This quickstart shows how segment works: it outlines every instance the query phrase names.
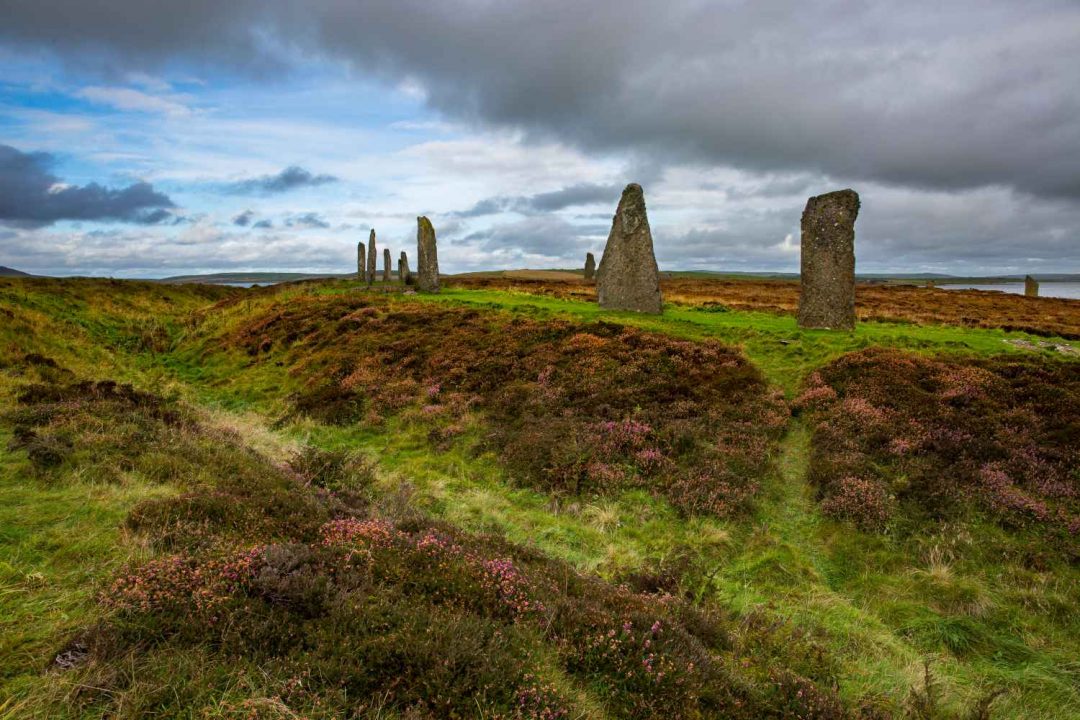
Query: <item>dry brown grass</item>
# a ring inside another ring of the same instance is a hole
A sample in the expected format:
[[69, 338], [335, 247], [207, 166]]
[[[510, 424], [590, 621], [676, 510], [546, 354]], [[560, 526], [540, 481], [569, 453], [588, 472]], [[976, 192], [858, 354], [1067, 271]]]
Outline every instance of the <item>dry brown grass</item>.
[[[930, 289], [916, 286], [868, 284], [857, 285], [857, 315], [862, 320], [927, 324], [942, 324], [1021, 331], [1043, 336], [1058, 336], [1068, 339], [1080, 339], [1080, 301], [1054, 298], [1031, 298], [991, 291]], [[683, 279], [662, 280], [662, 291], [666, 302], [697, 306], [720, 305], [736, 310], [760, 311], [794, 315], [798, 305], [799, 285], [797, 281], [781, 280]], [[595, 287], [581, 278], [565, 279], [532, 277], [524, 274], [497, 276], [465, 276], [453, 278], [452, 284], [466, 288], [512, 290], [583, 300], [595, 300]]]

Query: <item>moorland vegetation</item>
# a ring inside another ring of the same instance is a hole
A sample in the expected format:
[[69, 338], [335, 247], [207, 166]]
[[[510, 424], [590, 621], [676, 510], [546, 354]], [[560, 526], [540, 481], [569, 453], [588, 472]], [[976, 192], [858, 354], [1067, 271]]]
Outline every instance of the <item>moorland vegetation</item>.
[[0, 280], [0, 586], [0, 717], [414, 718], [479, 717], [1068, 718], [1080, 703], [1074, 657], [1080, 653], [1077, 447], [1080, 365], [1071, 355], [1014, 344], [1080, 325], [1078, 303], [1023, 323], [1008, 310], [950, 324], [948, 313], [865, 322], [853, 333], [799, 331], [788, 310], [741, 309], [718, 281], [708, 301], [673, 305], [661, 318], [602, 312], [555, 281], [529, 291], [454, 286], [438, 297], [382, 293], [345, 280], [251, 289], [84, 280]]

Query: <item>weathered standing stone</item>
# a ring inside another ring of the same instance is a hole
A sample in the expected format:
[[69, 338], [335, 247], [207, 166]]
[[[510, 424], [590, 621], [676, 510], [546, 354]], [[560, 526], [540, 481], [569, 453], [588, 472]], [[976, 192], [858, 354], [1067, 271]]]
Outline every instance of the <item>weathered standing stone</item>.
[[935, 289], [936, 285], [934, 280], [928, 280], [926, 283], [926, 288], [929, 289]]
[[365, 249], [365, 245], [363, 240], [358, 242], [357, 251], [357, 276], [359, 280], [364, 280], [366, 272]]
[[860, 206], [859, 196], [854, 190], [846, 189], [810, 198], [803, 213], [801, 223], [801, 282], [798, 321], [799, 327], [852, 330], [855, 325], [855, 284], [854, 225]]
[[586, 254], [586, 259], [584, 269], [584, 276], [586, 280], [592, 280], [595, 276], [596, 265], [594, 256], [591, 252]]
[[369, 236], [367, 255], [366, 282], [373, 285], [375, 279], [377, 258], [376, 245], [376, 234], [374, 229], [371, 229]]
[[403, 284], [408, 284], [410, 279], [410, 275], [408, 261], [406, 252], [402, 251], [399, 258], [398, 271], [399, 281]]
[[1030, 297], [1039, 297], [1039, 284], [1031, 275], [1025, 275], [1025, 296]]
[[600, 307], [659, 314], [662, 310], [658, 268], [655, 258], [642, 188], [633, 182], [624, 189], [614, 218], [613, 223], [596, 276]]
[[382, 278], [383, 282], [390, 282], [391, 278], [392, 268], [391, 252], [388, 248], [384, 248], [383, 255], [384, 266]]
[[418, 249], [417, 253], [418, 267], [418, 290], [425, 292], [439, 292], [439, 273], [435, 232], [430, 220], [422, 215], [418, 219]]

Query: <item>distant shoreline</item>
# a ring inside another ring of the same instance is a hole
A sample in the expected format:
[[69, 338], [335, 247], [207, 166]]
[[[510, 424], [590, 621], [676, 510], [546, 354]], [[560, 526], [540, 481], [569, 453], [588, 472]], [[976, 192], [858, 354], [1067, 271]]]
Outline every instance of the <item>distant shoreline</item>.
[[[125, 280], [136, 280], [176, 284], [191, 283], [222, 284], [272, 284], [310, 280], [348, 279], [356, 277], [355, 273], [246, 272], [245, 272], [177, 275], [161, 278], [114, 278]], [[958, 276], [930, 273], [878, 273], [880, 274], [856, 274], [856, 282], [879, 282], [893, 284], [914, 284], [923, 285], [931, 281], [938, 286], [973, 285], [1005, 285], [1024, 281], [1024, 274], [996, 276]], [[799, 273], [701, 270], [663, 270], [663, 277], [744, 280], [781, 280], [794, 281], [799, 279]], [[466, 272], [446, 275], [449, 279], [458, 276], [519, 276], [529, 273], [554, 273], [581, 274], [578, 268], [563, 269], [515, 269]], [[1063, 283], [1080, 283], [1080, 273], [1032, 274], [1040, 284]], [[34, 275], [0, 265], [0, 277], [55, 277], [43, 275]]]

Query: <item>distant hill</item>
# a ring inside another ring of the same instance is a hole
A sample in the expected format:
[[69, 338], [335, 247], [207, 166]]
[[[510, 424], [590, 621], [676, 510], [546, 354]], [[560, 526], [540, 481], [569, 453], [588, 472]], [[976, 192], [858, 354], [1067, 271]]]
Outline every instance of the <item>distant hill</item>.
[[[157, 281], [168, 283], [244, 284], [271, 284], [306, 280], [351, 278], [356, 274], [343, 273], [227, 272], [221, 273], [183, 275], [164, 278]], [[941, 284], [988, 284], [1014, 282], [1024, 279], [1022, 275], [967, 277], [935, 273], [858, 273], [855, 278], [861, 282], [906, 283], [923, 283], [929, 279]], [[754, 279], [797, 280], [800, 274], [788, 272], [759, 272], [695, 270], [691, 271], [665, 270], [662, 274], [667, 278], [700, 279]], [[472, 272], [449, 276], [466, 278], [485, 277], [499, 277], [542, 280], [557, 280], [581, 277], [581, 269], [516, 269]], [[1033, 276], [1040, 282], [1080, 282], [1080, 273], [1046, 273]], [[0, 267], [0, 275], [26, 275], [18, 271]]]
[[279, 273], [271, 272], [232, 272], [197, 275], [185, 275], [162, 278], [159, 282], [171, 283], [242, 284], [248, 283], [255, 284], [266, 284], [305, 280], [342, 278], [351, 276], [346, 274]]
[[4, 266], [0, 266], [0, 277], [29, 277], [30, 274], [10, 268]]

